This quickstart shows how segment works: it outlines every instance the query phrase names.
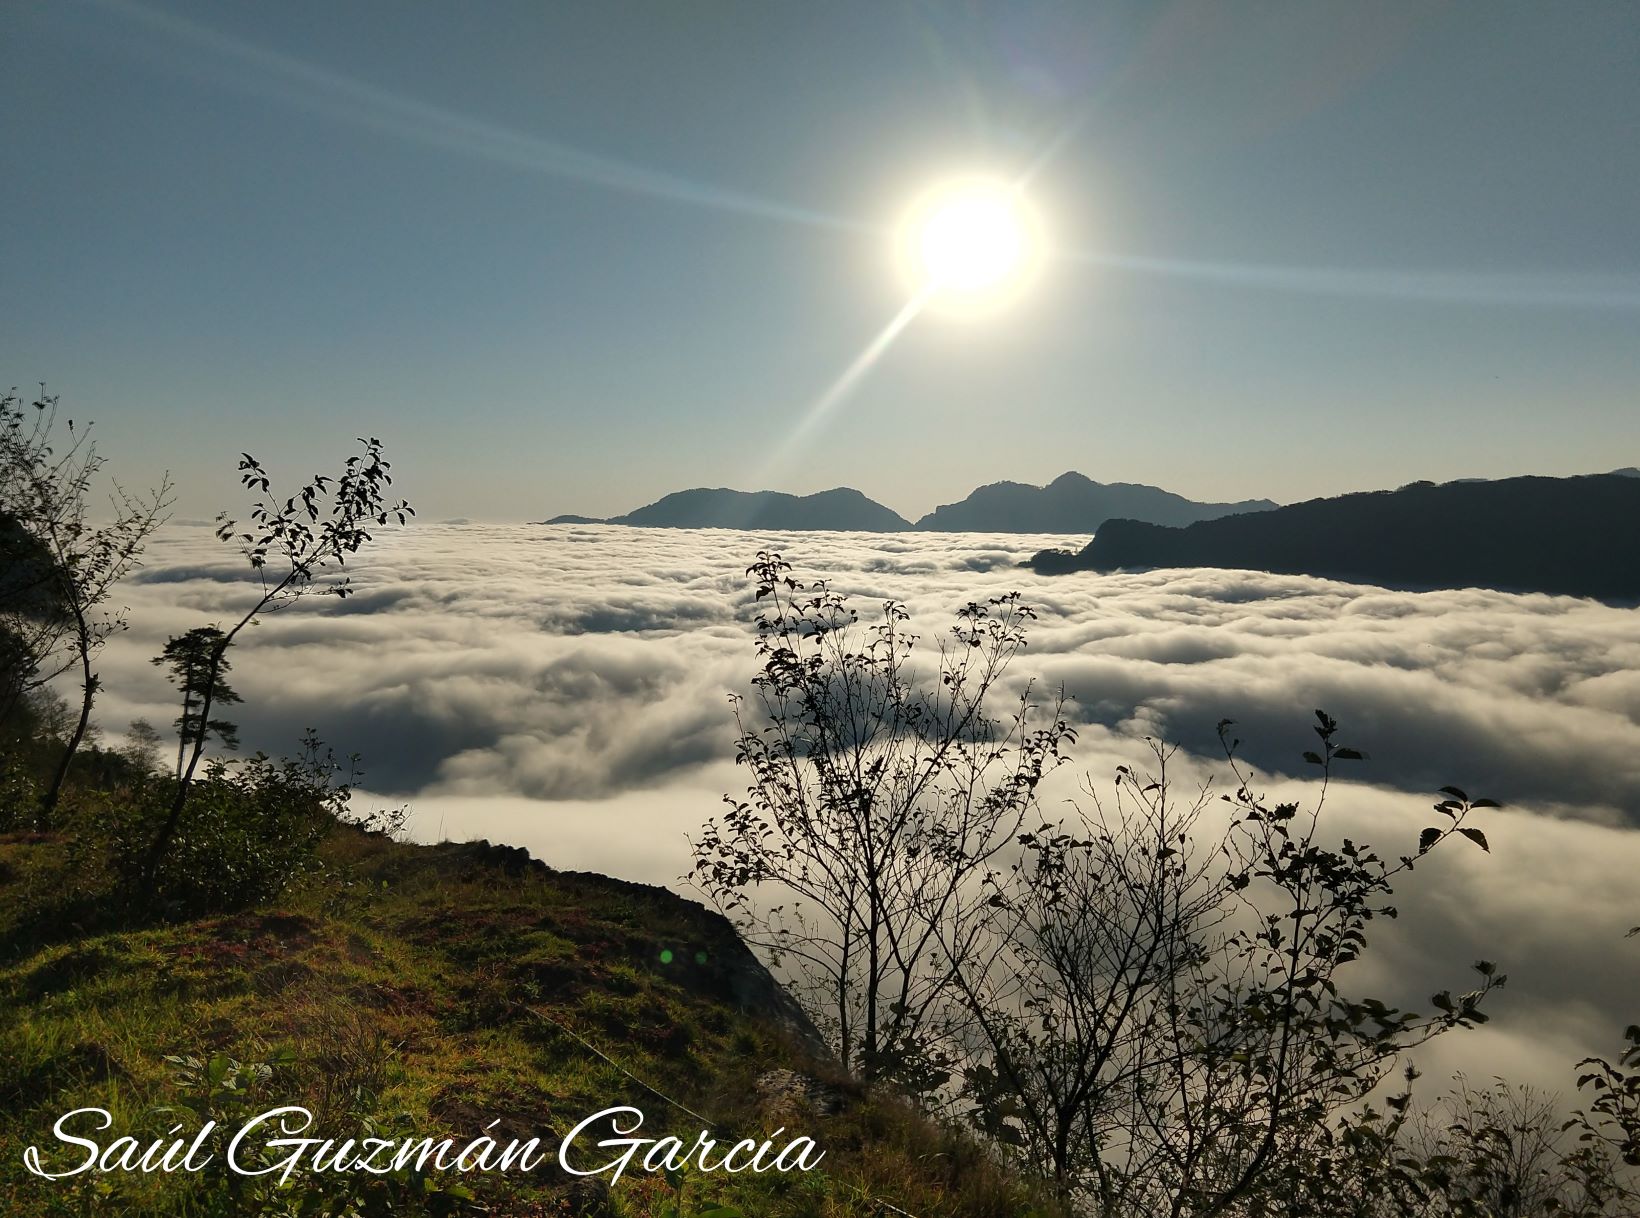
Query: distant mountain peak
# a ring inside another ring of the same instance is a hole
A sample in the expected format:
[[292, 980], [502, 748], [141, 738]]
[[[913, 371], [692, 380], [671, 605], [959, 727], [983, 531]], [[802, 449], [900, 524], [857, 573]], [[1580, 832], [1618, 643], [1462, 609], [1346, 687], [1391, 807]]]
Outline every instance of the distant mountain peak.
[[851, 487], [839, 487], [803, 496], [768, 490], [751, 492], [705, 487], [673, 492], [634, 511], [599, 522], [576, 516], [555, 516], [548, 524], [604, 523], [640, 527], [689, 528], [724, 528], [789, 531], [818, 530], [888, 532], [911, 528], [905, 519]]
[[747, 492], [724, 487], [678, 490], [631, 512], [604, 520], [575, 515], [556, 515], [545, 524], [611, 524], [646, 527], [864, 531], [887, 532], [910, 530], [1092, 534], [1105, 519], [1121, 517], [1162, 524], [1185, 524], [1235, 513], [1267, 510], [1277, 506], [1267, 498], [1230, 503], [1200, 503], [1153, 486], [1133, 483], [1100, 483], [1072, 469], [1043, 486], [1004, 480], [978, 487], [959, 503], [942, 505], [913, 524], [854, 487], [841, 486], [807, 495], [765, 490]]
[[948, 531], [1057, 533], [1093, 533], [1105, 519], [1120, 517], [1167, 525], [1183, 525], [1230, 514], [1268, 510], [1278, 505], [1264, 498], [1233, 503], [1200, 503], [1153, 486], [1130, 483], [1102, 484], [1076, 471], [1067, 471], [1045, 486], [1002, 481], [978, 488], [960, 503], [942, 505], [916, 522], [917, 529]]

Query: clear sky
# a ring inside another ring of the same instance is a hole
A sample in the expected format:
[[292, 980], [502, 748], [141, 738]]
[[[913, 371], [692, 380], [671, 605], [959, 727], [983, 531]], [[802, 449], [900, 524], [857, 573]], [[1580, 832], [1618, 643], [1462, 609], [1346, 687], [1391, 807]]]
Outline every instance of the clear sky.
[[[1640, 462], [1640, 3], [1603, 3], [772, 3], [161, 3], [157, 0], [13, 0], [0, 8], [0, 157], [7, 196], [0, 236], [0, 380], [50, 383], [76, 418], [94, 418], [119, 474], [137, 483], [172, 469], [184, 517], [231, 505], [239, 451], [305, 477], [367, 431], [385, 439], [406, 494], [431, 516], [534, 520], [558, 512], [613, 513], [697, 484], [808, 491], [849, 484], [911, 517], [996, 479], [1044, 482], [1071, 467], [1100, 480], [1150, 481], [1198, 498], [1295, 498], [1430, 478], [1584, 472]], [[953, 173], [1018, 177], [1034, 165], [1027, 192], [1049, 254], [1026, 292], [986, 317], [915, 316], [843, 394], [827, 394], [907, 303], [895, 229], [912, 199]]]

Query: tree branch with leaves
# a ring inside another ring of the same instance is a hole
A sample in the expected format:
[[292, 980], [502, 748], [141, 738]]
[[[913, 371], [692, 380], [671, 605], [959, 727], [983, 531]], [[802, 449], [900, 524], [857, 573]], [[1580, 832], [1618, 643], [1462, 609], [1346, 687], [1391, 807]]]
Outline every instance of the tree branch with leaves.
[[1090, 806], [1021, 835], [1022, 856], [997, 886], [997, 938], [987, 953], [970, 953], [959, 977], [967, 1012], [962, 1099], [976, 1125], [1054, 1183], [1066, 1203], [1106, 1214], [1216, 1215], [1245, 1212], [1332, 1121], [1373, 1091], [1402, 1054], [1449, 1029], [1483, 1023], [1482, 1000], [1505, 979], [1483, 960], [1477, 988], [1458, 996], [1435, 994], [1427, 1017], [1346, 993], [1347, 968], [1366, 951], [1369, 923], [1396, 915], [1387, 899], [1401, 876], [1450, 835], [1485, 841], [1467, 818], [1490, 803], [1451, 789], [1436, 807], [1448, 823], [1423, 834], [1417, 854], [1389, 860], [1350, 840], [1330, 844], [1323, 829], [1328, 784], [1335, 764], [1364, 756], [1336, 743], [1337, 722], [1317, 711], [1318, 750], [1305, 757], [1321, 769], [1321, 790], [1310, 808], [1258, 795], [1227, 734], [1223, 738], [1237, 789], [1213, 802], [1210, 783], [1180, 794], [1168, 767], [1175, 750], [1154, 740], [1148, 770], [1119, 766], [1109, 804], [1088, 786]]
[[272, 480], [260, 462], [245, 452], [237, 465], [242, 486], [256, 496], [244, 525], [224, 514], [218, 518], [217, 539], [238, 546], [256, 578], [256, 595], [248, 607], [226, 627], [215, 626], [203, 653], [203, 671], [184, 690], [184, 722], [202, 725], [183, 741], [172, 805], [150, 843], [142, 876], [150, 881], [184, 813], [192, 781], [207, 743], [227, 652], [243, 630], [265, 613], [278, 611], [311, 594], [347, 597], [353, 589], [345, 570], [347, 561], [373, 539], [373, 528], [406, 523], [415, 511], [406, 501], [388, 496], [392, 478], [379, 439], [359, 439], [364, 450], [347, 458], [339, 475], [316, 475], [283, 501], [272, 492]]
[[[146, 541], [163, 522], [172, 494], [168, 477], [145, 495], [132, 494], [115, 481], [109, 494], [111, 517], [101, 524], [92, 521], [88, 507], [96, 481], [107, 461], [98, 453], [89, 424], [78, 426], [68, 418], [66, 446], [53, 442], [60, 400], [42, 387], [30, 421], [15, 390], [0, 398], [0, 528], [18, 531], [32, 544], [33, 565], [13, 566], [4, 600], [13, 610], [5, 633], [22, 656], [11, 664], [28, 675], [11, 683], [20, 691], [77, 666], [81, 695], [78, 716], [38, 809], [36, 827], [48, 831], [74, 758], [87, 733], [100, 681], [93, 665], [108, 639], [126, 627], [124, 609], [108, 607], [114, 587], [137, 567]], [[48, 659], [65, 639], [68, 653], [54, 669]]]
[[826, 581], [799, 582], [778, 554], [762, 551], [747, 572], [756, 582], [756, 650], [762, 662], [749, 700], [736, 699], [737, 763], [749, 769], [748, 795], [707, 826], [694, 848], [692, 879], [776, 965], [795, 963], [793, 985], [846, 1064], [870, 1080], [889, 1080], [919, 1095], [942, 1085], [950, 1064], [939, 1029], [953, 973], [940, 939], [974, 943], [986, 919], [985, 878], [1024, 822], [1043, 776], [1059, 764], [1072, 733], [1055, 706], [1039, 711], [1026, 691], [1001, 717], [988, 713], [984, 703], [1022, 647], [1032, 611], [1013, 594], [961, 607], [930, 674], [917, 674], [912, 663], [917, 643], [902, 605], [886, 601], [869, 625]]

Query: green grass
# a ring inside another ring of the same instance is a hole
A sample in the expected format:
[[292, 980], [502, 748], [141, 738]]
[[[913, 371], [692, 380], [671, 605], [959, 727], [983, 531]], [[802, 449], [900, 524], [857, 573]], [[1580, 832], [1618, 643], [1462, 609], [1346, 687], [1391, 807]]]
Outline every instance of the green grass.
[[[0, 837], [0, 1212], [20, 1214], [272, 1214], [317, 1191], [312, 1175], [284, 1194], [231, 1199], [215, 1164], [203, 1174], [116, 1174], [47, 1183], [23, 1169], [23, 1146], [51, 1146], [50, 1127], [62, 1112], [85, 1105], [109, 1109], [120, 1131], [162, 1132], [175, 1119], [154, 1109], [198, 1101], [166, 1056], [288, 1062], [240, 1099], [247, 1114], [290, 1103], [313, 1109], [320, 1132], [354, 1136], [367, 1116], [418, 1136], [476, 1136], [492, 1120], [504, 1136], [539, 1134], [550, 1148], [583, 1115], [627, 1102], [646, 1111], [645, 1136], [673, 1131], [691, 1143], [700, 1123], [655, 1097], [634, 1076], [736, 1136], [760, 1136], [778, 1125], [814, 1138], [828, 1156], [815, 1174], [627, 1176], [609, 1194], [553, 1171], [461, 1176], [473, 1199], [442, 1198], [462, 1213], [687, 1215], [730, 1204], [746, 1215], [864, 1216], [906, 1211], [919, 1217], [1024, 1214], [1030, 1198], [977, 1148], [926, 1123], [896, 1101], [833, 1079], [849, 1100], [838, 1114], [768, 1109], [755, 1080], [775, 1066], [823, 1077], [835, 1071], [812, 1057], [752, 980], [745, 950], [722, 919], [664, 890], [525, 864], [519, 853], [476, 844], [417, 847], [338, 827], [319, 848], [319, 867], [273, 905], [173, 924], [129, 925], [71, 836]], [[399, 1199], [397, 1213], [437, 1212], [440, 1197]]]

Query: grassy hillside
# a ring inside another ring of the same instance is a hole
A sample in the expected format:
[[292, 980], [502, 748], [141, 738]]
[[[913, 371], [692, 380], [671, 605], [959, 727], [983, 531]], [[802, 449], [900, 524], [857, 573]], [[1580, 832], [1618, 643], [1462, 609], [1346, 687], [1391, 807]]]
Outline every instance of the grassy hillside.
[[[173, 924], [122, 925], [92, 864], [73, 836], [14, 834], [0, 838], [0, 1205], [4, 1214], [200, 1214], [427, 1213], [692, 1215], [729, 1205], [748, 1215], [1019, 1215], [1030, 1203], [980, 1152], [935, 1131], [896, 1102], [827, 1076], [800, 1018], [722, 919], [661, 889], [551, 870], [515, 851], [482, 843], [420, 847], [340, 826], [319, 847], [318, 866], [275, 904]], [[474, 1138], [493, 1120], [492, 1137], [540, 1135], [552, 1161], [560, 1137], [581, 1118], [618, 1103], [645, 1111], [644, 1137], [671, 1131], [691, 1143], [706, 1117], [725, 1141], [785, 1129], [813, 1137], [827, 1157], [814, 1173], [628, 1175], [612, 1188], [551, 1170], [407, 1178], [295, 1175], [288, 1190], [220, 1172], [89, 1174], [49, 1183], [24, 1170], [22, 1148], [36, 1143], [70, 1166], [85, 1152], [51, 1142], [52, 1122], [80, 1105], [108, 1108], [119, 1132], [154, 1138], [179, 1121], [191, 1132], [207, 1114], [234, 1128], [246, 1117], [286, 1103], [310, 1107], [323, 1134]], [[783, 1067], [815, 1082], [767, 1076]]]

